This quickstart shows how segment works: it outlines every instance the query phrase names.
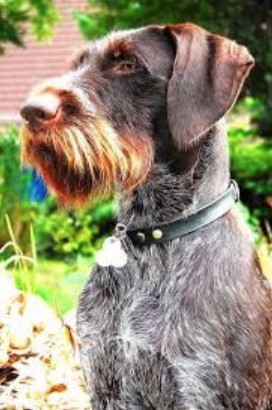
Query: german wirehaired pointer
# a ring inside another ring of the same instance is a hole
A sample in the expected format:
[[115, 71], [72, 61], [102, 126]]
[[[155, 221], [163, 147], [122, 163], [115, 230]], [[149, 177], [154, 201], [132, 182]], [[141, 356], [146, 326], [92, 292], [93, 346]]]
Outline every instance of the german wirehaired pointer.
[[237, 198], [237, 186], [230, 179], [226, 131], [224, 116], [232, 107], [253, 64], [253, 59], [246, 48], [191, 24], [153, 26], [129, 31], [117, 32], [88, 45], [76, 56], [68, 72], [61, 77], [46, 81], [33, 91], [21, 112], [25, 122], [22, 133], [23, 143], [22, 149], [23, 159], [37, 169], [62, 203], [80, 206], [95, 197], [101, 197], [117, 191], [120, 195], [119, 223], [114, 236], [108, 239], [98, 255], [98, 262], [80, 297], [77, 320], [82, 363], [87, 381], [93, 410], [262, 410], [268, 408], [272, 394], [272, 339], [271, 335], [272, 303], [269, 290], [265, 286], [256, 253], [246, 230], [232, 206]]

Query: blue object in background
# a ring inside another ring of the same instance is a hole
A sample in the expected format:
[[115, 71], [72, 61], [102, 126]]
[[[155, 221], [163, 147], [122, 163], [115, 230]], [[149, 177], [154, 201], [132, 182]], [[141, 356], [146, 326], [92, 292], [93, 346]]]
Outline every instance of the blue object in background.
[[32, 202], [39, 202], [37, 203], [43, 202], [47, 195], [47, 189], [43, 180], [41, 176], [37, 171], [33, 169], [34, 170], [24, 170], [23, 173], [30, 177], [29, 178], [28, 181], [26, 185], [26, 189], [24, 189], [24, 193], [23, 196], [27, 201]]
[[45, 198], [47, 194], [47, 189], [41, 176], [41, 175], [34, 170], [32, 170], [32, 179], [30, 183], [29, 196], [29, 200], [32, 202], [42, 202]]

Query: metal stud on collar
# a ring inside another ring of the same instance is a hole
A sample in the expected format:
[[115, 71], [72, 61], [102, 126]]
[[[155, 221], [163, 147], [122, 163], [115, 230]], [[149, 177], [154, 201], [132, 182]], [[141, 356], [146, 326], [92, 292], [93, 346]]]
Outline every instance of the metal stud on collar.
[[137, 232], [137, 233], [136, 235], [139, 242], [140, 243], [142, 243], [142, 245], [145, 241], [146, 237], [144, 233], [142, 232]]
[[161, 239], [163, 237], [163, 233], [161, 229], [156, 229], [152, 231], [152, 236], [153, 238], [159, 240], [157, 239]]

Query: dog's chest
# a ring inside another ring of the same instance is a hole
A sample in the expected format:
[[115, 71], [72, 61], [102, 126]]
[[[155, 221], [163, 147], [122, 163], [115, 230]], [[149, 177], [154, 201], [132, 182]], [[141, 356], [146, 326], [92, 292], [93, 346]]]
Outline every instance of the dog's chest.
[[[78, 321], [80, 338], [90, 344], [90, 355], [96, 359], [99, 355], [118, 358], [129, 363], [135, 362], [140, 355], [148, 356], [161, 353], [163, 339], [166, 344], [171, 330], [168, 323], [176, 323], [180, 321], [182, 305], [181, 294], [190, 294], [187, 289], [191, 284], [183, 277], [181, 264], [177, 267], [173, 261], [176, 255], [165, 252], [164, 257], [155, 249], [148, 254], [141, 255], [136, 259], [130, 255], [127, 265], [122, 269], [96, 267], [93, 272], [81, 296], [78, 313]], [[175, 272], [180, 268], [179, 275]], [[175, 250], [180, 253], [179, 247]], [[186, 275], [191, 280], [192, 276]]]
[[[145, 390], [144, 396], [151, 397], [158, 391], [166, 391], [159, 397], [154, 398], [154, 402], [159, 400], [164, 403], [163, 408], [173, 408], [169, 404], [169, 390], [174, 389], [175, 385], [167, 360], [160, 354], [161, 346], [162, 330], [165, 326], [165, 321], [167, 317], [159, 281], [144, 280], [140, 281], [138, 276], [137, 281], [131, 280], [129, 285], [129, 273], [119, 272], [120, 277], [107, 275], [108, 269], [105, 278], [100, 270], [94, 272], [81, 299], [78, 315], [78, 328], [81, 341], [81, 359], [85, 368], [89, 369], [89, 384], [103, 391], [109, 389], [118, 393], [120, 384], [139, 391]], [[159, 384], [154, 388], [154, 382]], [[174, 392], [171, 399], [173, 400]]]
[[118, 351], [123, 353], [124, 356], [132, 356], [140, 350], [154, 350], [159, 342], [159, 330], [162, 325], [162, 320], [164, 316], [162, 296], [159, 282], [155, 283], [149, 279], [135, 281], [132, 277], [128, 280], [129, 274], [123, 270], [116, 274], [116, 269], [114, 274], [109, 273], [110, 269], [108, 269], [103, 279], [103, 273], [95, 271], [87, 286], [85, 296], [83, 295], [81, 303], [82, 311], [88, 324], [87, 337], [91, 339], [93, 345], [102, 343], [105, 344], [109, 343], [118, 345]]

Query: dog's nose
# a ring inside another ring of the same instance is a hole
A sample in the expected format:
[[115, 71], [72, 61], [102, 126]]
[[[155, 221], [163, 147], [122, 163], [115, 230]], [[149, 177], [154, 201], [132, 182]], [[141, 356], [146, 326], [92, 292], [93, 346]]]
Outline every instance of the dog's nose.
[[26, 103], [23, 107], [20, 112], [21, 116], [30, 126], [34, 127], [36, 126], [52, 120], [57, 116], [58, 111], [60, 107], [60, 101], [59, 97], [53, 94], [45, 93], [29, 98]]

